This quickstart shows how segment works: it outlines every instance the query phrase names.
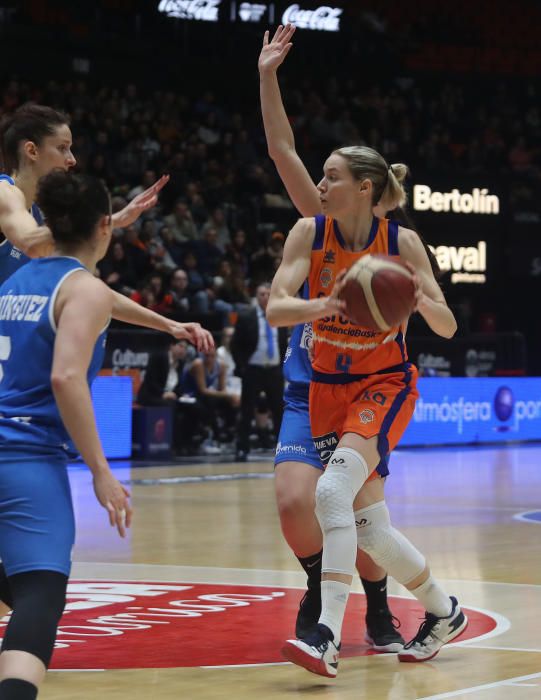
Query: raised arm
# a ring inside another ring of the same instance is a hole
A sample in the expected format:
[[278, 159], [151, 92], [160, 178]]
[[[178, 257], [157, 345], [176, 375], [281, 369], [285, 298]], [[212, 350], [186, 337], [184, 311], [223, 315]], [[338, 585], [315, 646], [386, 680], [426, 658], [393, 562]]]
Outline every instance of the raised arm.
[[112, 310], [112, 293], [102, 282], [83, 272], [77, 272], [69, 277], [62, 285], [55, 303], [55, 319], [57, 328], [51, 376], [52, 388], [59, 411], [66, 428], [81, 456], [92, 472], [96, 495], [100, 503], [108, 512], [111, 525], [115, 525], [122, 537], [126, 534], [124, 527], [130, 525], [131, 511], [128, 501], [128, 493], [113, 476], [106, 460], [97, 430], [93, 406], [87, 379], [87, 374], [97, 338], [107, 323]]
[[300, 299], [295, 296], [308, 276], [310, 268], [311, 251], [315, 233], [315, 223], [313, 219], [300, 219], [291, 230], [286, 241], [283, 258], [272, 282], [271, 291], [266, 313], [269, 323], [274, 326], [289, 326], [315, 320], [329, 314], [344, 311], [344, 302], [339, 301], [334, 293], [327, 297], [309, 300]]
[[268, 151], [275, 164], [281, 179], [292, 201], [302, 216], [309, 217], [321, 213], [320, 203], [318, 191], [296, 150], [293, 132], [284, 108], [277, 76], [277, 70], [287, 55], [292, 45], [290, 41], [296, 29], [293, 25], [279, 26], [271, 42], [269, 42], [269, 31], [265, 32], [263, 44], [258, 63], [260, 78], [260, 100]]
[[419, 237], [414, 231], [399, 227], [398, 243], [400, 256], [413, 267], [420, 284], [420, 290], [417, 303], [417, 310], [423, 317], [432, 330], [437, 334], [446, 338], [451, 338], [457, 330], [457, 325], [454, 315], [447, 305], [444, 295], [436, 281], [425, 249]]
[[0, 184], [0, 230], [9, 242], [30, 257], [40, 257], [50, 254], [53, 249], [52, 237], [48, 228], [44, 226], [38, 227], [35, 220], [27, 209], [24, 195], [20, 189], [11, 185]]

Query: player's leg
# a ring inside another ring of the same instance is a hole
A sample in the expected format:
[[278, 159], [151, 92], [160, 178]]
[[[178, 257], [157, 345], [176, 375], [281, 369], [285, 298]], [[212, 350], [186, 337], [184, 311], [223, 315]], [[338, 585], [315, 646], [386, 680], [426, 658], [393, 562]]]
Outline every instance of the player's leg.
[[[323, 532], [322, 591], [322, 612], [317, 629], [313, 634], [303, 640], [289, 640], [283, 650], [287, 658], [316, 673], [331, 676], [336, 676], [342, 624], [351, 584], [357, 548], [357, 539], [353, 503], [356, 496], [382, 459], [387, 456], [395, 444], [380, 440], [380, 432], [388, 433], [387, 426], [400, 413], [405, 426], [413, 414], [416, 396], [414, 372], [408, 368], [402, 372], [396, 373], [391, 380], [373, 375], [365, 380], [342, 385], [312, 383], [310, 390], [310, 417], [315, 441], [335, 442], [338, 433], [342, 436], [316, 489], [316, 513]], [[380, 386], [385, 382], [386, 394], [380, 394]], [[370, 402], [367, 407], [362, 406], [364, 401]], [[400, 437], [398, 429], [394, 432]]]
[[353, 504], [355, 497], [379, 462], [376, 437], [368, 440], [356, 435], [346, 434], [340, 441], [316, 487], [316, 514], [323, 533], [323, 551], [321, 589], [322, 610], [317, 627], [302, 640], [288, 640], [282, 650], [287, 659], [319, 675], [334, 677], [337, 672], [342, 625], [356, 562], [357, 542]]
[[[409, 642], [399, 654], [400, 661], [421, 661], [433, 658], [442, 646], [459, 635], [466, 626], [467, 620], [457, 603], [456, 598], [449, 597], [431, 574], [424, 557], [405, 536], [392, 526], [387, 506], [381, 494], [367, 483], [364, 488], [364, 500], [356, 502], [355, 518], [357, 525], [358, 546], [370, 555], [372, 559], [399, 582], [411, 591], [427, 610], [427, 616], [415, 638]], [[381, 454], [387, 454], [397, 443], [411, 416], [412, 406], [407, 394], [400, 404], [400, 392], [397, 393], [389, 377], [380, 384], [373, 384], [365, 394], [376, 395], [389, 399], [388, 403], [396, 408], [387, 412], [379, 428], [378, 447]], [[370, 411], [376, 411], [373, 404]]]
[[284, 537], [307, 575], [307, 589], [301, 601], [296, 621], [295, 632], [297, 637], [304, 637], [317, 621], [321, 612], [321, 589], [322, 533], [315, 514], [315, 496], [316, 486], [321, 470], [308, 463], [293, 461], [277, 463], [275, 471], [275, 482], [276, 498], [281, 527]]
[[0, 699], [29, 700], [37, 697], [37, 690], [43, 679], [53, 652], [58, 624], [65, 605], [68, 575], [55, 571], [24, 571], [8, 578], [13, 597], [13, 611], [4, 636], [0, 658]]
[[359, 512], [368, 505], [384, 500], [384, 478], [388, 472], [387, 463], [379, 464], [377, 470], [382, 472], [384, 476], [368, 479], [354, 501], [355, 517], [358, 539], [357, 569], [360, 575], [366, 597], [367, 605], [365, 620], [366, 626], [365, 638], [376, 651], [396, 653], [402, 651], [404, 640], [398, 630], [400, 623], [393, 615], [388, 605], [387, 588], [387, 573], [385, 569], [374, 561], [370, 555], [362, 548], [362, 538], [359, 538], [359, 533], [364, 531], [365, 524], [363, 515]]
[[301, 638], [318, 620], [321, 610], [321, 595], [320, 590], [322, 547], [322, 533], [315, 514], [315, 495], [316, 485], [323, 468], [312, 439], [309, 417], [308, 400], [308, 387], [286, 392], [283, 418], [279, 433], [275, 459], [275, 493], [282, 531], [287, 542], [307, 575], [307, 589], [299, 607], [296, 623], [296, 635]]
[[407, 643], [398, 655], [401, 661], [423, 661], [434, 657], [442, 646], [458, 636], [466, 628], [467, 621], [455, 598], [449, 596], [431, 574], [424, 557], [405, 536], [392, 526], [385, 501], [380, 500], [355, 511], [355, 517], [358, 524], [358, 545], [365, 551], [396, 580], [407, 588], [423, 605], [427, 611], [426, 618], [414, 639]]
[[53, 651], [58, 623], [65, 604], [65, 595], [70, 566], [71, 551], [74, 540], [74, 522], [69, 485], [65, 464], [31, 460], [23, 462], [2, 462], [0, 482], [0, 553], [6, 572], [13, 611], [4, 636], [0, 658], [0, 700], [30, 700], [36, 697], [38, 687], [43, 678]]

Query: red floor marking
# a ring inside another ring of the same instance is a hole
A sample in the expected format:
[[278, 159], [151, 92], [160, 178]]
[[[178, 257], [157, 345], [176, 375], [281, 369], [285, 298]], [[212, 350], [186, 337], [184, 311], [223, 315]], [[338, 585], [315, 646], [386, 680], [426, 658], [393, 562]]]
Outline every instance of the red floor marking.
[[[269, 663], [283, 661], [280, 650], [284, 640], [292, 636], [298, 603], [304, 591], [295, 589], [241, 585], [99, 581], [71, 581], [68, 592], [69, 608], [61, 620], [52, 669], [89, 668], [112, 669], [185, 667]], [[360, 594], [351, 594], [348, 606], [343, 636], [342, 657], [362, 656], [372, 654], [364, 640], [365, 597]], [[401, 632], [407, 640], [414, 636], [424, 614], [416, 601], [390, 596], [392, 613], [402, 621]], [[466, 609], [470, 624], [459, 640], [471, 639], [493, 630], [497, 623], [491, 616]]]

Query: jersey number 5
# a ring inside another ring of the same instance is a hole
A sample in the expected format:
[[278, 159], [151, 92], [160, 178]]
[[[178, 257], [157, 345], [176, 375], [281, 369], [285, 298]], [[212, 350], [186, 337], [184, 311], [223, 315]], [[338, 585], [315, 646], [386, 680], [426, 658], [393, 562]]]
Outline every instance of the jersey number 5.
[[[0, 336], [0, 362], [7, 360], [9, 358], [11, 351], [11, 338], [8, 336]], [[4, 374], [2, 365], [0, 363], [0, 381], [1, 383]]]

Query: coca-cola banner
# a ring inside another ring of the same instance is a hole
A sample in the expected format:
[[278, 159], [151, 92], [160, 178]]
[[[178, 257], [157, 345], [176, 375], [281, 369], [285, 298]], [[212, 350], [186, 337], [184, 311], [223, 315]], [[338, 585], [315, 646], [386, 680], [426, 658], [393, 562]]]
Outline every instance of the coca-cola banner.
[[270, 2], [243, 2], [235, 0], [159, 0], [158, 11], [171, 18], [184, 20], [210, 22], [226, 21], [247, 23], [272, 25], [276, 22], [296, 24], [297, 28], [316, 31], [338, 32], [344, 9], [334, 4], [330, 5], [315, 3], [311, 0], [304, 0], [298, 3]]
[[301, 4], [290, 4], [283, 13], [282, 18], [282, 24], [290, 23], [296, 25], [297, 28], [321, 31], [328, 31], [337, 32], [340, 28], [340, 21], [343, 9], [339, 7], [322, 5], [312, 9], [305, 8], [307, 3]]
[[160, 0], [158, 7], [158, 11], [167, 15], [168, 17], [187, 20], [194, 20], [214, 22], [218, 22], [220, 7], [222, 4], [222, 0]]

